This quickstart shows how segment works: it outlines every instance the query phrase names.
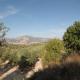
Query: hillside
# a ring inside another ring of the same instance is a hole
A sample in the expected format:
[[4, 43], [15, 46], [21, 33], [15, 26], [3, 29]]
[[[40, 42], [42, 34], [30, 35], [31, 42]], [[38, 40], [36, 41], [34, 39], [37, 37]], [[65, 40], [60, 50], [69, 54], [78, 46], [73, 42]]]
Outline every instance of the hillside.
[[49, 38], [42, 38], [29, 36], [25, 35], [26, 36], [21, 36], [14, 38], [6, 38], [7, 42], [13, 44], [23, 44], [27, 45], [36, 43], [40, 43], [45, 42], [49, 40]]

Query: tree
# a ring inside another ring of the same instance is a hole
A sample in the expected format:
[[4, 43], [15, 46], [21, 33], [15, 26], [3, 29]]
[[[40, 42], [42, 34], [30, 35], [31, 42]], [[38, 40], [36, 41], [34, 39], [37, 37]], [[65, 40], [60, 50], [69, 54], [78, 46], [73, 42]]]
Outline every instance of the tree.
[[65, 32], [63, 37], [64, 45], [66, 48], [68, 52], [73, 53], [80, 53], [80, 21], [76, 21], [75, 23], [74, 21], [74, 24], [70, 26], [69, 27], [66, 32]]
[[[7, 26], [6, 28], [4, 24], [5, 23], [0, 23], [0, 57], [2, 60], [3, 56], [4, 55], [5, 56], [4, 53], [5, 55], [5, 50], [6, 50], [3, 46], [6, 42], [5, 37], [6, 33], [8, 30]], [[6, 57], [4, 57], [4, 58], [5, 58]]]
[[50, 62], [51, 61], [55, 62], [55, 63], [59, 61], [64, 50], [64, 48], [63, 41], [58, 39], [53, 39], [49, 41], [45, 46], [44, 50], [45, 50], [43, 54], [42, 55], [45, 61]]
[[8, 28], [3, 24], [5, 23], [0, 23], [0, 46], [2, 46], [5, 42], [5, 38], [4, 38], [6, 34], [6, 33], [8, 30]]

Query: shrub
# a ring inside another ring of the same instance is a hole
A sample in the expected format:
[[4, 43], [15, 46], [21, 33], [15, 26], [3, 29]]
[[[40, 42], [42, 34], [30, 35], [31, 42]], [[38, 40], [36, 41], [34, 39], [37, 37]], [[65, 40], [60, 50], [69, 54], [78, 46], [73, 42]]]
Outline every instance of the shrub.
[[56, 63], [60, 61], [63, 51], [64, 53], [64, 48], [63, 41], [58, 39], [53, 39], [51, 40], [47, 43], [46, 44], [43, 51], [42, 56], [42, 57], [45, 63], [46, 62], [48, 63], [52, 61]]

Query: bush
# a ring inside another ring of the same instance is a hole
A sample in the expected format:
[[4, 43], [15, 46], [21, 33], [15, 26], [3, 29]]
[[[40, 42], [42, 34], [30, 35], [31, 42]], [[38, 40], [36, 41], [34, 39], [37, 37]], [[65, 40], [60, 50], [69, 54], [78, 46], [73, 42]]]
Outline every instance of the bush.
[[46, 44], [43, 51], [42, 56], [42, 57], [44, 61], [44, 62], [48, 63], [52, 61], [56, 63], [60, 61], [63, 51], [64, 53], [64, 48], [63, 41], [58, 39], [53, 39], [51, 40], [47, 43]]

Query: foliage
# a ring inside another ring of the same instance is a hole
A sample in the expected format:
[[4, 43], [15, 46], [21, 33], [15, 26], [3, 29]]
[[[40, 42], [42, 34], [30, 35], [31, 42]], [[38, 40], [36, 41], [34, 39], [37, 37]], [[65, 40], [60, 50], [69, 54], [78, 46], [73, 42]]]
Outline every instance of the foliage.
[[44, 61], [48, 62], [48, 63], [52, 61], [56, 63], [57, 62], [59, 61], [64, 50], [64, 48], [63, 41], [58, 39], [53, 39], [51, 40], [47, 43], [46, 44], [43, 51], [41, 52], [43, 52], [42, 55]]
[[69, 52], [72, 53], [80, 53], [80, 22], [78, 21], [73, 24], [74, 25], [69, 26], [69, 28], [67, 30], [64, 34], [63, 38], [64, 44], [68, 52], [69, 54]]
[[2, 46], [5, 42], [5, 38], [4, 38], [6, 34], [6, 33], [8, 30], [8, 28], [3, 24], [5, 23], [0, 23], [0, 46]]
[[[0, 50], [0, 58], [1, 60], [0, 61], [3, 61], [6, 62], [4, 61], [9, 60], [11, 65], [18, 65], [19, 63], [22, 64], [24, 63], [24, 61], [28, 63], [28, 65], [27, 66], [35, 64], [35, 63], [37, 60], [37, 58], [40, 54], [40, 52], [44, 45], [43, 44], [31, 45], [27, 46], [23, 45], [15, 45], [11, 44], [13, 45], [9, 44], [8, 43], [7, 47], [1, 47]], [[25, 60], [23, 61], [22, 57], [25, 57]]]
[[29, 66], [29, 62], [27, 60], [25, 56], [22, 56], [20, 61], [19, 62], [19, 69], [22, 71], [26, 70], [24, 69], [27, 68]]

